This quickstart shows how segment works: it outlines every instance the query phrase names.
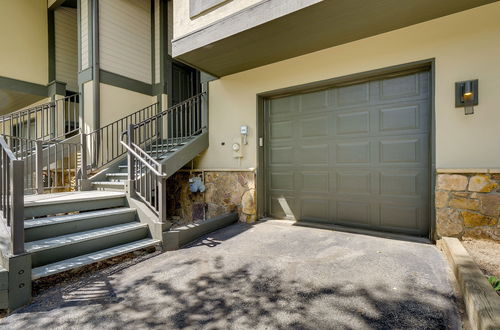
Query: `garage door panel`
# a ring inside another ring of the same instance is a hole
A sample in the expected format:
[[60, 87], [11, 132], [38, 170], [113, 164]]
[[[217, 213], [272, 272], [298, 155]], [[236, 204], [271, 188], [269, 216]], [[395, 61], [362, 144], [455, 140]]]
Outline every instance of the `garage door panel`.
[[280, 219], [295, 219], [300, 218], [296, 216], [297, 212], [297, 208], [295, 204], [295, 198], [291, 196], [287, 195], [283, 195], [271, 195], [268, 205], [269, 205], [270, 216]]
[[420, 142], [418, 138], [403, 139], [383, 140], [379, 142], [380, 150], [380, 163], [419, 163], [420, 159]]
[[281, 115], [289, 115], [298, 112], [299, 107], [298, 100], [298, 96], [290, 96], [292, 97], [274, 99], [270, 100], [269, 112], [270, 116]]
[[319, 199], [317, 198], [313, 199], [301, 198], [300, 203], [301, 203], [300, 208], [300, 219], [306, 219], [312, 221], [329, 221], [330, 217], [329, 208], [329, 200], [325, 199]]
[[330, 173], [327, 171], [301, 171], [301, 186], [302, 186], [301, 190], [305, 193], [330, 193]]
[[341, 170], [337, 170], [336, 173], [336, 192], [339, 194], [356, 194], [369, 195], [373, 192], [372, 185], [372, 175], [370, 171], [363, 171]]
[[[287, 97], [288, 101], [275, 102], [276, 113], [267, 117], [269, 136], [266, 163], [268, 174], [268, 214], [274, 216], [292, 213], [300, 221], [316, 221], [417, 235], [428, 234], [430, 211], [430, 162], [429, 147], [430, 125], [429, 72], [409, 75]], [[287, 105], [294, 108], [288, 112], [284, 109]]]
[[351, 224], [362, 224], [369, 225], [371, 224], [370, 209], [370, 203], [365, 202], [353, 201], [338, 201], [336, 204], [336, 210], [337, 210], [335, 222], [340, 224], [344, 223]]
[[316, 137], [328, 137], [330, 133], [329, 132], [331, 126], [330, 124], [330, 120], [328, 115], [316, 115], [318, 116], [313, 116], [309, 118], [299, 120], [300, 130], [300, 136], [303, 138]]
[[390, 79], [386, 79], [376, 82], [379, 86], [380, 95], [380, 99], [384, 100], [393, 99], [398, 99], [421, 95], [421, 93], [427, 92], [421, 88], [421, 77], [420, 73], [412, 74], [413, 75], [402, 76]]
[[294, 179], [294, 172], [277, 172], [271, 171], [269, 177], [270, 184], [270, 188], [273, 190], [289, 191], [293, 191], [295, 190]]
[[337, 107], [350, 106], [358, 106], [363, 105], [369, 103], [370, 97], [370, 83], [365, 83], [343, 87], [335, 89], [336, 92], [335, 97]]
[[387, 227], [397, 227], [407, 229], [419, 229], [420, 221], [420, 214], [421, 210], [417, 207], [413, 206], [395, 205], [386, 205], [382, 204], [380, 207], [380, 218], [382, 221], [381, 225]]
[[386, 196], [390, 195], [403, 196], [418, 196], [419, 194], [425, 188], [421, 186], [426, 184], [422, 180], [422, 170], [399, 170], [389, 171], [385, 170], [380, 173], [380, 195], [384, 195]]
[[307, 145], [302, 145], [298, 147], [298, 152], [294, 155], [296, 155], [297, 161], [306, 166], [308, 165], [329, 164], [329, 148], [328, 144], [314, 144], [312, 143]]
[[336, 131], [334, 132], [338, 135], [355, 134], [357, 135], [362, 134], [370, 134], [370, 115], [369, 111], [364, 111], [351, 111], [339, 113], [336, 114], [335, 120], [336, 126], [335, 124]]
[[362, 164], [370, 164], [370, 141], [357, 141], [355, 142], [342, 142], [336, 144], [336, 148], [335, 159], [336, 163]]
[[330, 90], [324, 90], [300, 95], [300, 112], [305, 112], [324, 111], [330, 104]]
[[384, 108], [380, 110], [380, 132], [392, 131], [411, 130], [418, 129], [420, 126], [420, 115], [419, 105], [404, 106], [401, 106], [388, 108]]
[[290, 165], [293, 163], [293, 159], [294, 149], [292, 146], [279, 146], [281, 147], [275, 146], [277, 147], [271, 147], [271, 164], [276, 165], [274, 164]]
[[289, 139], [293, 137], [293, 123], [290, 119], [286, 121], [275, 121], [271, 127], [270, 131], [270, 135], [271, 139], [275, 140], [284, 139]]

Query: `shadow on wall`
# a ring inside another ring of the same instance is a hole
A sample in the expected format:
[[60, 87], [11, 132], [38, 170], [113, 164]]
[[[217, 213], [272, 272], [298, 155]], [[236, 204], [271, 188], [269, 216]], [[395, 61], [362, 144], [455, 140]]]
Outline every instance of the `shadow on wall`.
[[[380, 286], [369, 287], [361, 283], [351, 283], [347, 278], [344, 283], [327, 286], [314, 285], [306, 281], [291, 280], [281, 271], [264, 266], [257, 270], [249, 263], [232, 269], [230, 262], [221, 255], [216, 255], [208, 261], [199, 255], [187, 260], [182, 254], [167, 266], [173, 271], [168, 275], [161, 269], [127, 282], [121, 277], [114, 278], [113, 273], [102, 273], [74, 286], [59, 290], [30, 306], [19, 311], [16, 316], [15, 328], [29, 329], [64, 328], [110, 328], [114, 329], [131, 328], [179, 329], [190, 328], [224, 329], [229, 328], [256, 329], [286, 329], [367, 328], [374, 329], [407, 328], [443, 329], [455, 327], [453, 304], [439, 305], [439, 301], [450, 301], [450, 296], [430, 288], [419, 288], [414, 291], [416, 280], [409, 275], [405, 283], [398, 283], [399, 290], [397, 294], [390, 287]], [[213, 236], [216, 240], [223, 241], [224, 237]], [[50, 312], [45, 318], [43, 312]], [[68, 310], [64, 307], [77, 307]], [[70, 315], [76, 311], [78, 315]]]

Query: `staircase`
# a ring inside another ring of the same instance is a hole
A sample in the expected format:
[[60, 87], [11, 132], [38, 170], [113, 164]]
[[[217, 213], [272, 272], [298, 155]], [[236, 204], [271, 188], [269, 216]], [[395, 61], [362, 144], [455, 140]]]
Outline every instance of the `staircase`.
[[121, 192], [101, 192], [91, 191], [87, 192], [51, 194], [49, 198], [44, 198], [45, 195], [39, 195], [29, 196], [25, 201], [25, 251], [31, 255], [33, 280], [52, 275], [140, 249], [157, 246], [162, 242], [151, 238], [147, 223], [138, 222], [137, 211], [128, 206], [125, 193]]
[[[163, 139], [153, 143], [146, 148], [145, 152], [151, 157], [160, 163], [166, 164], [171, 166], [175, 162], [174, 158], [177, 158], [183, 154], [199, 136], [187, 138], [181, 142], [176, 142], [174, 138], [168, 139]], [[125, 182], [128, 178], [128, 166], [126, 158], [117, 165], [111, 167], [103, 175], [97, 176], [92, 179], [92, 188], [96, 190], [115, 191], [123, 191], [125, 188]], [[195, 150], [195, 151], [188, 150], [187, 153], [196, 155], [204, 149], [199, 151]], [[169, 173], [174, 174], [180, 167], [178, 168], [169, 168]], [[140, 173], [141, 168], [137, 168], [136, 172]], [[141, 169], [144, 170], [144, 165]]]
[[[206, 127], [206, 101], [203, 93], [159, 113], [157, 103], [87, 134], [80, 133], [80, 142], [76, 141], [79, 136], [73, 136], [71, 141], [20, 139], [0, 135], [0, 220], [0, 242], [9, 242], [0, 246], [0, 309], [6, 308], [13, 309], [29, 303], [31, 295], [31, 281], [68, 271], [138, 250], [161, 247], [165, 238], [164, 232], [170, 227], [166, 221], [166, 179], [208, 147], [208, 133]], [[80, 183], [61, 181], [57, 173], [78, 173]], [[42, 180], [47, 173], [56, 173], [55, 177], [49, 180], [48, 184]], [[75, 191], [45, 194], [57, 188]]]

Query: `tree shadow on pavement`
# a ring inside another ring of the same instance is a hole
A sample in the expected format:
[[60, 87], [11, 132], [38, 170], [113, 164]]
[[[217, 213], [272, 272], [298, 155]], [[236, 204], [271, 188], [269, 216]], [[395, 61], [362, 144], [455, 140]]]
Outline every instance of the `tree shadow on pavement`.
[[127, 282], [111, 274], [104, 274], [77, 288], [56, 293], [19, 311], [0, 325], [12, 329], [92, 329], [96, 328], [115, 329], [280, 329], [390, 329], [394, 328], [429, 329], [442, 329], [459, 327], [453, 315], [456, 311], [449, 293], [438, 292], [430, 288], [419, 288], [418, 294], [413, 292], [411, 278], [404, 284], [405, 288], [396, 294], [389, 288], [382, 286], [369, 287], [358, 283], [350, 283], [348, 278], [344, 283], [324, 286], [314, 285], [314, 281], [304, 281], [290, 280], [283, 272], [264, 266], [257, 270], [249, 264], [232, 269], [224, 263], [224, 258], [219, 256], [211, 260], [210, 269], [203, 271], [201, 259], [190, 260], [186, 265], [198, 273], [186, 280], [166, 276], [160, 271]]

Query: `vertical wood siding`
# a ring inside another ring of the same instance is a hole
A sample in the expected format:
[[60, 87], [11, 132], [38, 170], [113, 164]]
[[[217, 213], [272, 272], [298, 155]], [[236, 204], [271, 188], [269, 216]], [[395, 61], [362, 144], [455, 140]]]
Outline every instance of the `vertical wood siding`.
[[78, 63], [77, 27], [77, 14], [76, 9], [63, 7], [59, 7], [54, 13], [55, 23], [55, 46], [56, 68], [56, 80], [68, 83], [67, 84], [66, 88], [71, 91], [78, 91], [77, 77]]
[[88, 9], [89, 11], [88, 4], [88, 0], [81, 0], [80, 18], [81, 34], [81, 70], [83, 71], [89, 67], [89, 40]]
[[100, 54], [101, 69], [147, 83], [152, 83], [151, 47], [151, 0], [102, 0], [99, 2]]

